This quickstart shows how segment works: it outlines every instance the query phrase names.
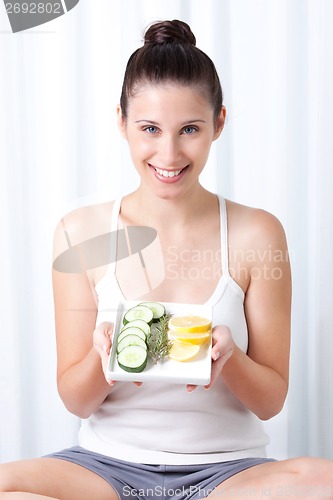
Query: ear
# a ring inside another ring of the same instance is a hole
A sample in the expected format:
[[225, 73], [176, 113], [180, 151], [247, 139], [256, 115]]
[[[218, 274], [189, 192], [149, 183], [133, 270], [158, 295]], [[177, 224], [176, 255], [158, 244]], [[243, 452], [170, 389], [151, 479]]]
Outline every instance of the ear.
[[226, 110], [225, 106], [222, 106], [221, 111], [216, 121], [215, 126], [215, 132], [213, 140], [215, 141], [220, 135], [224, 127], [226, 116]]
[[126, 125], [126, 121], [122, 113], [122, 110], [120, 105], [118, 103], [117, 108], [117, 121], [119, 130], [123, 138], [127, 139]]

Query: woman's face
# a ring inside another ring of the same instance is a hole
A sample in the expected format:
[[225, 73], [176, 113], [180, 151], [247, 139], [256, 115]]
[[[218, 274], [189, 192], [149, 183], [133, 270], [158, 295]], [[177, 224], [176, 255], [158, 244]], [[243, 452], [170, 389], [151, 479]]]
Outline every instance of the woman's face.
[[212, 142], [220, 135], [223, 127], [225, 112], [223, 107], [218, 123], [214, 125], [213, 109], [209, 102], [200, 94], [189, 87], [169, 84], [143, 86], [129, 102], [126, 120], [122, 117], [120, 107], [118, 111], [119, 124], [122, 134], [128, 142], [134, 164], [141, 178], [141, 185], [147, 188], [159, 197], [170, 199], [184, 194], [190, 189], [198, 185], [198, 178], [207, 160]]

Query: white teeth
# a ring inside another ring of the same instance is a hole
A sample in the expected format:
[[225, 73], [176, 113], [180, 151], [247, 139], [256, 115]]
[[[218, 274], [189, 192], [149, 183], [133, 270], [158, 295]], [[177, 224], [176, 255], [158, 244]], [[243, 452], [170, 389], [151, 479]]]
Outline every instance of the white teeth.
[[156, 172], [161, 175], [165, 177], [171, 178], [169, 177], [174, 177], [180, 174], [183, 169], [178, 170], [174, 171], [163, 170], [155, 167]]

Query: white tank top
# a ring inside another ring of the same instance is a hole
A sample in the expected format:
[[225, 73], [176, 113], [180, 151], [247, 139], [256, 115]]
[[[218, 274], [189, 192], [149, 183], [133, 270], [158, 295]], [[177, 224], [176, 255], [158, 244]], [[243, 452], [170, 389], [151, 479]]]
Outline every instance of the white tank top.
[[[92, 451], [119, 459], [140, 463], [159, 464], [197, 464], [233, 460], [249, 457], [265, 457], [268, 437], [259, 418], [241, 404], [227, 388], [220, 377], [210, 390], [199, 387], [189, 394], [184, 385], [160, 383], [143, 383], [140, 388], [129, 382], [117, 382], [110, 394], [96, 412], [87, 419], [82, 421], [79, 433], [79, 444]], [[248, 344], [248, 333], [244, 310], [244, 292], [229, 274], [228, 261], [227, 218], [225, 198], [219, 197], [220, 212], [222, 275], [216, 288], [206, 305], [212, 305], [213, 315], [213, 325], [227, 325], [231, 330], [234, 340], [240, 349], [246, 352]], [[115, 263], [111, 263], [105, 275], [96, 286], [99, 304], [96, 324], [105, 321], [114, 321], [116, 306], [124, 297], [115, 278]], [[111, 227], [113, 232], [117, 229], [121, 200], [114, 203]]]

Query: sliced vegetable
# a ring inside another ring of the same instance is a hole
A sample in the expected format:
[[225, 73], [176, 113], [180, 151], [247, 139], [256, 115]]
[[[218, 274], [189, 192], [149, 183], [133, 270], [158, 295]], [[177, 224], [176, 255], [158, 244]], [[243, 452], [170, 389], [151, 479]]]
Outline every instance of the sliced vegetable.
[[140, 304], [136, 306], [129, 309], [125, 314], [123, 320], [123, 324], [126, 324], [134, 320], [140, 319], [143, 320], [150, 325], [152, 323], [153, 319], [153, 311], [148, 307], [144, 305]]
[[130, 335], [136, 335], [142, 339], [144, 342], [146, 339], [146, 334], [140, 328], [136, 327], [128, 327], [121, 331], [118, 336], [117, 340], [118, 344], [125, 336]]
[[128, 372], [132, 372], [137, 373], [143, 371], [146, 366], [147, 362], [148, 354], [146, 349], [140, 346], [136, 346], [131, 345], [122, 349], [117, 356], [117, 360], [120, 367], [124, 370]]
[[120, 342], [117, 345], [117, 353], [119, 354], [124, 348], [132, 345], [135, 346], [135, 345], [140, 346], [147, 350], [147, 346], [144, 340], [138, 336], [136, 335], [126, 335], [126, 336], [122, 338]]
[[158, 322], [166, 313], [166, 311], [165, 306], [160, 303], [156, 302], [142, 302], [142, 303], [138, 305], [143, 306], [141, 305], [145, 306], [149, 308], [153, 313], [153, 320], [154, 322]]
[[128, 328], [133, 327], [137, 327], [139, 328], [148, 336], [150, 332], [150, 326], [148, 323], [141, 319], [137, 319], [129, 322], [124, 325], [121, 331], [123, 331]]

